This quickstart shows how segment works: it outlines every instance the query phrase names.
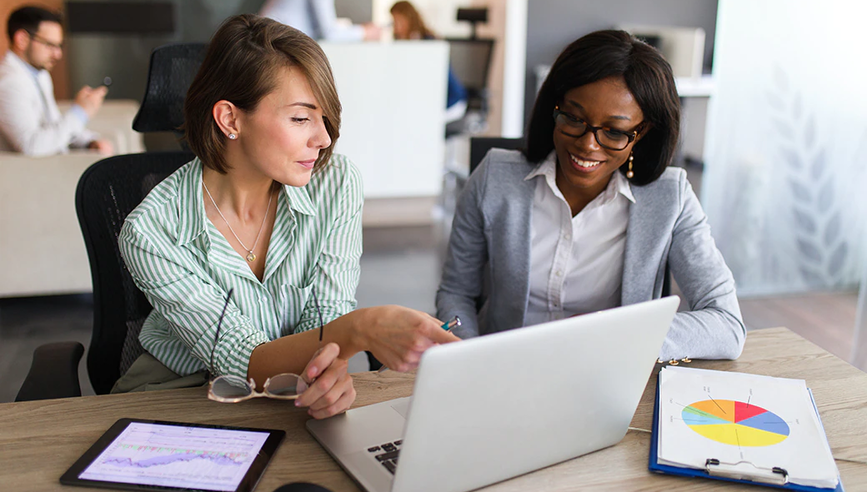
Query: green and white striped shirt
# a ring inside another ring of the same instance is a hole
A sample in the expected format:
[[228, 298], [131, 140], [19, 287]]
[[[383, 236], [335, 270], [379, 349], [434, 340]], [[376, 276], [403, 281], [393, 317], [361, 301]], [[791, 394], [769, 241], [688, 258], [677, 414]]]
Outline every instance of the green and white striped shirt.
[[[145, 349], [177, 374], [185, 376], [206, 368], [216, 375], [230, 374], [246, 378], [251, 353], [256, 346], [284, 336], [320, 327], [310, 290], [315, 288], [325, 324], [356, 307], [355, 292], [360, 276], [362, 197], [362, 183], [359, 171], [346, 157], [334, 154], [328, 166], [314, 175], [306, 187], [284, 186], [278, 197], [277, 214], [268, 250], [263, 281], [258, 279], [241, 256], [232, 247], [206, 216], [203, 199], [201, 161], [195, 159], [157, 185], [127, 218], [119, 237], [121, 253], [133, 279], [154, 308], [144, 323], [139, 339]], [[235, 289], [221, 327], [214, 354], [214, 367], [208, 368], [219, 316], [229, 289]]]

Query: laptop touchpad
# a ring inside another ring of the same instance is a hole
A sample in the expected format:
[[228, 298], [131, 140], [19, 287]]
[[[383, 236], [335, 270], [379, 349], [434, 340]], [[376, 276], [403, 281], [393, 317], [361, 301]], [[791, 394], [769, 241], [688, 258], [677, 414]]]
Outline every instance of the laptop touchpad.
[[411, 401], [411, 397], [407, 397], [394, 400], [394, 401], [390, 406], [405, 419], [408, 419], [409, 408]]

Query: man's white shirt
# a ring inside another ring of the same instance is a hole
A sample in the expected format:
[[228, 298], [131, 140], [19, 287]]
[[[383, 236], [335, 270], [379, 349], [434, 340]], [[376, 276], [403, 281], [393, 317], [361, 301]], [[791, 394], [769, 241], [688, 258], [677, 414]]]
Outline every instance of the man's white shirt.
[[0, 151], [20, 152], [32, 156], [50, 155], [68, 152], [70, 147], [85, 147], [99, 137], [86, 129], [87, 117], [83, 110], [77, 106], [63, 114], [59, 111], [54, 96], [53, 83], [47, 70], [37, 70], [9, 50], [0, 63]]

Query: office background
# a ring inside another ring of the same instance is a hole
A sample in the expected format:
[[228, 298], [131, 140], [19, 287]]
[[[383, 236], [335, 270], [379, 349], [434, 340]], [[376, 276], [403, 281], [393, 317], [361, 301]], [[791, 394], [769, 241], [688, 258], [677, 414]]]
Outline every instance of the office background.
[[[453, 37], [469, 36], [469, 26], [454, 19], [455, 8], [485, 6], [490, 8], [489, 22], [479, 32], [498, 41], [490, 78], [492, 108], [486, 134], [497, 135], [515, 130], [514, 111], [502, 109], [509, 104], [520, 109], [519, 128], [529, 113], [536, 85], [535, 67], [551, 63], [565, 44], [592, 30], [624, 24], [667, 25], [702, 28], [705, 32], [704, 73], [713, 75], [714, 93], [687, 123], [704, 154], [697, 156], [704, 166], [689, 167], [690, 176], [710, 219], [716, 240], [737, 278], [745, 320], [751, 329], [785, 325], [845, 360], [853, 360], [856, 343], [867, 344], [867, 335], [856, 341], [856, 327], [866, 323], [858, 308], [859, 287], [865, 282], [864, 173], [859, 157], [867, 151], [867, 100], [858, 85], [865, 75], [860, 53], [857, 20], [865, 18], [867, 7], [840, 0], [822, 2], [766, 0], [760, 8], [748, 0], [615, 0], [604, 3], [562, 0], [415, 1], [436, 32]], [[154, 0], [147, 3], [170, 4], [175, 14], [171, 33], [69, 32], [64, 62], [53, 73], [58, 98], [68, 98], [81, 84], [95, 84], [107, 74], [114, 79], [110, 98], [141, 100], [151, 48], [170, 42], [206, 41], [226, 15], [257, 11], [264, 0]], [[435, 213], [422, 209], [419, 218], [387, 227], [365, 227], [359, 307], [393, 302], [432, 312], [441, 259], [448, 233], [446, 211], [440, 206]], [[0, 299], [0, 401], [11, 401], [25, 375], [33, 348], [46, 341], [76, 339], [88, 344], [91, 319], [91, 298], [80, 295]], [[391, 2], [337, 0], [338, 15], [359, 22], [373, 21], [385, 25]], [[171, 134], [145, 137], [149, 150], [176, 146]], [[0, 15], [4, 20], [10, 11], [30, 1], [12, 0], [0, 4]], [[518, 65], [521, 89], [518, 99], [508, 79], [515, 74]], [[65, 2], [46, 0], [36, 3], [61, 8]], [[507, 16], [517, 16], [518, 34]]]

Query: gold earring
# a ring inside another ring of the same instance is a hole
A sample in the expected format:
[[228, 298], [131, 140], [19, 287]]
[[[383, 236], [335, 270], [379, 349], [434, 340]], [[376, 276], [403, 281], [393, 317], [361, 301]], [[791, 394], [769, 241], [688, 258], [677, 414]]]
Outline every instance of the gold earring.
[[625, 176], [629, 179], [633, 178], [634, 174], [632, 169], [633, 167], [633, 156], [631, 152], [630, 155], [628, 159], [628, 170]]

